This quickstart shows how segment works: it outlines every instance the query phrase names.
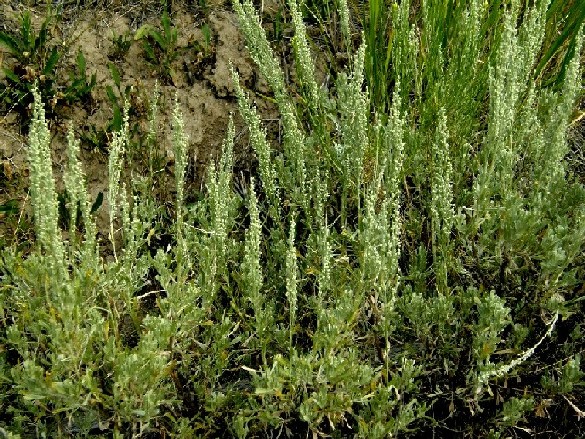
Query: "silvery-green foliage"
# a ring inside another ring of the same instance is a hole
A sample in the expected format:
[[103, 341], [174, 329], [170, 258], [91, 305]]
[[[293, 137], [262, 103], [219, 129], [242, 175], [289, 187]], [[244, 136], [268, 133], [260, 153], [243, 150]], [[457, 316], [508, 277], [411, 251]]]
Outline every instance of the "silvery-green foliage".
[[495, 194], [503, 197], [513, 191], [514, 165], [518, 160], [520, 151], [514, 139], [514, 129], [518, 126], [522, 126], [523, 121], [520, 117], [521, 104], [529, 89], [528, 80], [536, 61], [537, 49], [541, 44], [544, 37], [544, 16], [548, 0], [527, 10], [527, 17], [518, 31], [516, 27], [513, 14], [505, 15], [503, 29], [494, 64], [489, 66], [489, 80], [490, 110], [487, 137], [481, 155], [482, 168], [477, 181], [476, 192], [478, 213], [485, 209], [488, 198]]
[[286, 258], [286, 295], [289, 307], [289, 322], [290, 340], [291, 350], [292, 348], [292, 338], [294, 330], [297, 310], [297, 292], [298, 285], [297, 250], [295, 246], [296, 222], [296, 215], [294, 212], [290, 218], [288, 244], [288, 248]]
[[[532, 141], [524, 148], [519, 131], [527, 138], [550, 123], [540, 109], [548, 92], [532, 89], [529, 83], [542, 37], [547, 1], [524, 9], [524, 20], [518, 20], [520, 8], [516, 2], [494, 31], [495, 57], [484, 57], [484, 21], [492, 11], [479, 1], [457, 7], [450, 17], [458, 33], [445, 31], [443, 6], [428, 1], [421, 8], [422, 28], [411, 22], [409, 1], [393, 7], [392, 57], [396, 81], [393, 109], [387, 127], [380, 123], [369, 131], [369, 103], [363, 93], [359, 49], [351, 76], [338, 73], [335, 92], [336, 113], [328, 115], [334, 129], [324, 130], [319, 118], [308, 118], [313, 132], [304, 139], [332, 166], [328, 187], [341, 191], [341, 227], [348, 242], [341, 247], [338, 235], [331, 233], [329, 219], [307, 222], [308, 229], [327, 227], [328, 231], [311, 232], [307, 241], [306, 272], [317, 272], [319, 295], [313, 308], [318, 317], [312, 345], [332, 354], [331, 347], [353, 337], [351, 312], [363, 307], [366, 293], [372, 296], [371, 314], [376, 317], [382, 334], [404, 322], [395, 311], [397, 305], [412, 323], [414, 332], [428, 343], [445, 347], [446, 374], [457, 372], [457, 354], [470, 348], [475, 352], [480, 382], [509, 373], [532, 356], [539, 345], [528, 346], [523, 354], [497, 365], [490, 362], [490, 355], [503, 340], [499, 337], [513, 317], [499, 292], [485, 296], [473, 287], [456, 285], [459, 280], [470, 274], [464, 267], [474, 264], [468, 259], [459, 260], [457, 245], [463, 243], [475, 258], [478, 269], [494, 271], [518, 254], [524, 258], [529, 248], [547, 252], [542, 264], [548, 274], [558, 280], [568, 267], [562, 261], [575, 259], [577, 244], [568, 252], [558, 246], [561, 235], [575, 242], [577, 234], [557, 226], [546, 231], [542, 240], [534, 239], [543, 223], [538, 221], [542, 207], [524, 205], [519, 191], [542, 202], [550, 209], [552, 200], [517, 177], [520, 168], [517, 164], [520, 156], [527, 163]], [[318, 177], [325, 174], [310, 160], [305, 162], [317, 219], [321, 210], [327, 211], [331, 198], [316, 198]], [[477, 300], [479, 318], [472, 347], [456, 346], [451, 340], [464, 329]], [[358, 265], [344, 278], [335, 252], [356, 247]], [[398, 269], [400, 254], [405, 248], [413, 263], [402, 280]], [[482, 92], [490, 98], [487, 125], [481, 126]], [[294, 199], [286, 189], [292, 180], [280, 172], [277, 176], [286, 198]], [[403, 178], [413, 183], [419, 199], [401, 191]], [[266, 43], [247, 38], [253, 54]], [[428, 206], [428, 217], [412, 206], [414, 201]], [[261, 71], [266, 71], [269, 61], [255, 57]], [[251, 15], [239, 14], [244, 27], [250, 26]], [[345, 278], [354, 289], [337, 291]], [[386, 343], [381, 358], [390, 359], [390, 345]], [[334, 161], [327, 154], [328, 142], [335, 147]], [[353, 232], [351, 222], [357, 213], [359, 229]], [[286, 168], [291, 156], [284, 154], [282, 167]], [[325, 113], [329, 109], [326, 98], [320, 101]], [[403, 194], [407, 197], [404, 215], [401, 210]], [[303, 30], [297, 24], [296, 45]], [[387, 319], [381, 318], [381, 307], [387, 309]], [[453, 48], [442, 45], [451, 39], [455, 41]], [[396, 302], [401, 287], [408, 291]], [[329, 330], [337, 327], [338, 342]], [[580, 224], [578, 212], [570, 223]], [[374, 172], [365, 172], [370, 159]], [[430, 285], [441, 294], [434, 298]], [[525, 178], [533, 179], [543, 167]], [[503, 267], [503, 276], [514, 269]], [[301, 78], [311, 69], [299, 70]], [[551, 335], [552, 324], [542, 336]], [[568, 109], [562, 115], [566, 127]], [[567, 84], [575, 84], [569, 74]], [[310, 100], [310, 91], [303, 96]]]
[[393, 65], [397, 67], [395, 75], [401, 86], [402, 93], [401, 98], [403, 102], [407, 100], [409, 90], [413, 88], [418, 92], [422, 89], [420, 69], [417, 67], [419, 48], [416, 26], [409, 26], [409, 14], [411, 2], [408, 0], [400, 3], [400, 5], [395, 4], [392, 8], [392, 26], [396, 31], [393, 35], [392, 43], [393, 47], [391, 56]]
[[[87, 436], [97, 424], [117, 437], [165, 434], [187, 437], [233, 434], [242, 437], [277, 435], [298, 424], [314, 435], [351, 435], [381, 438], [429, 430], [430, 407], [450, 407], [441, 424], [465, 415], [473, 432], [498, 434], [529, 419], [538, 398], [556, 399], [577, 413], [583, 378], [579, 357], [580, 325], [576, 325], [558, 355], [547, 344], [561, 322], [566, 329], [582, 316], [579, 306], [585, 230], [585, 188], [565, 177], [566, 131], [580, 84], [581, 33], [559, 91], [533, 81], [549, 1], [523, 6], [517, 0], [496, 9], [481, 0], [452, 4], [441, 2], [400, 2], [387, 10], [392, 32], [380, 41], [389, 41], [383, 87], [372, 94], [371, 57], [381, 53], [362, 44], [348, 56], [352, 65], [324, 87], [315, 79], [315, 46], [302, 19], [303, 3], [290, 0], [298, 84], [301, 99], [289, 89], [251, 0], [233, 1], [250, 53], [272, 90], [282, 119], [283, 145], [270, 145], [258, 114], [233, 69], [235, 94], [259, 165], [242, 204], [233, 191], [234, 127], [231, 120], [220, 159], [209, 164], [204, 197], [186, 208], [187, 141], [178, 103], [172, 111], [172, 144], [175, 155], [176, 210], [168, 244], [158, 247], [151, 238], [158, 233], [157, 208], [148, 194], [153, 185], [158, 99], [156, 90], [148, 119], [149, 180], [122, 171], [130, 134], [128, 112], [110, 147], [108, 202], [114, 261], [101, 260], [76, 142], [70, 130], [64, 179], [70, 217], [68, 242], [62, 240], [51, 165], [49, 135], [38, 94], [30, 134], [31, 196], [39, 246], [26, 259], [14, 251], [3, 251], [0, 271], [0, 374], [1, 404], [11, 403], [14, 431], [51, 437], [60, 434]], [[542, 372], [540, 388], [533, 378], [520, 392], [512, 386], [499, 388], [505, 404], [495, 407], [490, 391], [508, 378]], [[349, 53], [352, 28], [346, 1], [339, 1], [342, 30]], [[498, 412], [480, 426], [468, 412]], [[556, 359], [543, 368], [547, 354]], [[80, 210], [84, 228], [76, 226]]]
[[66, 275], [64, 270], [65, 260], [65, 253], [58, 224], [58, 203], [53, 174], [50, 141], [50, 134], [45, 117], [44, 105], [38, 92], [34, 87], [33, 92], [34, 97], [33, 116], [30, 128], [28, 154], [30, 173], [30, 186], [31, 198], [35, 219], [37, 239], [45, 251], [52, 270], [58, 279]]
[[[360, 190], [363, 182], [364, 160], [369, 143], [368, 122], [369, 103], [367, 91], [362, 91], [364, 77], [363, 72], [364, 66], [365, 46], [361, 45], [353, 60], [352, 74], [348, 77], [345, 73], [340, 73], [337, 83], [339, 122], [340, 139], [335, 147], [342, 170], [342, 184], [344, 195], [342, 202], [345, 206], [349, 200], [357, 197], [359, 206], [361, 194]], [[342, 223], [346, 221], [347, 212], [342, 209]]]
[[184, 130], [184, 123], [182, 114], [180, 110], [177, 98], [175, 96], [175, 102], [172, 115], [173, 115], [173, 146], [175, 158], [175, 174], [177, 194], [177, 223], [182, 223], [182, 211], [184, 196], [184, 184], [185, 172], [187, 164], [187, 154], [188, 140]]
[[[400, 92], [397, 84], [387, 124], [376, 133], [380, 146], [376, 153], [378, 160], [378, 170], [365, 201], [362, 232], [360, 236], [364, 259], [362, 263], [362, 270], [371, 285], [365, 288], [374, 293], [373, 300], [381, 307], [378, 325], [387, 342], [387, 338], [396, 326], [395, 303], [400, 281], [399, 261], [401, 245], [400, 241], [401, 219], [401, 178], [403, 173], [404, 129], [404, 121], [400, 111]], [[380, 202], [380, 195], [384, 200]]]
[[[280, 198], [278, 193], [275, 167], [272, 161], [271, 153], [271, 149], [266, 138], [266, 131], [261, 127], [260, 118], [255, 107], [251, 106], [249, 100], [244, 93], [240, 82], [238, 73], [232, 68], [231, 70], [235, 91], [238, 101], [240, 113], [244, 120], [249, 131], [250, 141], [259, 163], [259, 171], [263, 188], [270, 202], [270, 212], [274, 219], [278, 221], [280, 214]], [[281, 174], [280, 179], [283, 179]]]
[[241, 30], [248, 44], [248, 50], [272, 89], [279, 103], [288, 96], [282, 70], [278, 61], [269, 45], [265, 32], [261, 25], [261, 21], [257, 11], [251, 0], [243, 0], [242, 2], [238, 1], [233, 2], [234, 9], [240, 19]]
[[260, 262], [262, 253], [261, 248], [262, 237], [257, 198], [254, 186], [254, 179], [252, 179], [250, 185], [249, 211], [250, 219], [250, 225], [246, 234], [245, 251], [243, 266], [246, 279], [246, 291], [248, 291], [254, 307], [259, 309], [260, 304], [256, 304], [256, 297], [260, 294], [263, 281], [262, 278], [262, 270]]
[[479, 320], [478, 320], [473, 344], [474, 348], [474, 355], [480, 367], [491, 365], [490, 358], [502, 340], [500, 334], [510, 322], [510, 309], [505, 306], [505, 302], [492, 291], [479, 300], [478, 309]]
[[405, 404], [402, 399], [406, 394], [416, 393], [417, 387], [415, 380], [423, 371], [422, 365], [417, 365], [415, 361], [403, 358], [398, 364], [395, 370], [387, 374], [387, 385], [378, 387], [371, 398], [369, 406], [364, 415], [364, 422], [360, 423], [359, 436], [365, 438], [384, 438], [398, 435], [398, 433], [408, 428], [411, 423], [425, 414], [427, 407], [419, 402], [415, 396]]
[[[262, 27], [260, 19], [251, 0], [246, 0], [242, 2], [235, 0], [233, 6], [240, 19], [241, 29], [248, 43], [250, 54], [273, 91], [281, 116], [284, 129], [283, 148], [285, 163], [280, 163], [280, 171], [283, 187], [292, 191], [291, 198], [308, 212], [309, 206], [306, 192], [305, 135], [299, 126], [294, 106], [285, 84], [283, 72], [268, 42], [265, 31]], [[305, 50], [302, 56], [296, 60], [304, 66], [299, 68], [308, 74], [314, 70], [311, 60], [307, 58], [308, 54]]]
[[318, 280], [319, 296], [321, 300], [323, 299], [325, 294], [331, 289], [331, 271], [332, 257], [333, 257], [330, 239], [330, 229], [324, 221], [319, 238], [319, 250], [321, 262], [321, 269], [319, 273]]
[[[578, 55], [574, 56], [567, 73], [562, 94], [525, 86], [526, 64], [532, 67], [533, 60], [522, 55], [523, 63], [496, 63], [492, 70], [490, 82], [493, 94], [487, 137], [480, 156], [481, 167], [474, 184], [474, 224], [484, 232], [479, 235], [481, 252], [487, 250], [482, 259], [490, 264], [506, 265], [515, 254], [527, 262], [528, 255], [541, 262], [541, 269], [533, 275], [539, 280], [533, 288], [547, 290], [545, 296], [549, 297], [559, 285], [569, 281], [561, 275], [578, 254], [578, 234], [582, 232], [583, 188], [566, 182], [563, 159], [567, 151], [566, 130], [578, 80], [574, 75], [579, 69]], [[498, 54], [507, 59], [517, 53], [527, 51], [530, 38], [516, 37], [508, 22]], [[580, 53], [581, 38], [577, 38], [576, 53]], [[520, 34], [528, 32], [522, 27]]]
[[534, 410], [534, 398], [528, 397], [520, 399], [520, 398], [513, 397], [509, 400], [504, 402], [501, 412], [498, 417], [498, 422], [500, 427], [511, 427], [515, 426], [520, 422], [527, 419], [524, 416]]
[[337, 0], [338, 12], [340, 17], [341, 25], [341, 30], [343, 37], [345, 41], [346, 47], [350, 47], [349, 46], [351, 40], [350, 21], [350, 15], [347, 0]]
[[320, 101], [319, 88], [315, 79], [314, 62], [311, 56], [305, 26], [302, 15], [297, 4], [296, 0], [290, 0], [289, 5], [295, 32], [292, 44], [295, 51], [296, 66], [300, 82], [306, 90], [308, 105], [311, 110], [315, 113], [320, 109]]
[[150, 179], [153, 179], [154, 173], [154, 164], [155, 150], [157, 138], [158, 120], [158, 116], [160, 92], [158, 82], [156, 82], [150, 103], [148, 117], [148, 130], [146, 142], [147, 143], [149, 164], [149, 175]]
[[[175, 95], [175, 102], [173, 110], [172, 136], [172, 140], [175, 159], [175, 179], [177, 195], [176, 196], [176, 229], [178, 270], [182, 271], [185, 266], [188, 265], [188, 254], [184, 228], [184, 184], [187, 161], [188, 140], [184, 128], [184, 123], [182, 114], [181, 114], [177, 97]], [[186, 273], [181, 273], [181, 278]], [[156, 90], [155, 92], [155, 103], [156, 101]]]
[[438, 123], [435, 139], [431, 147], [432, 162], [431, 191], [431, 215], [433, 243], [432, 248], [435, 267], [437, 289], [439, 293], [444, 294], [448, 293], [448, 276], [447, 272], [450, 259], [449, 241], [452, 230], [454, 217], [453, 200], [451, 153], [448, 140], [449, 134], [447, 128], [447, 121], [445, 112], [442, 108], [438, 115]]
[[579, 55], [583, 48], [583, 29], [577, 36], [575, 46], [575, 53], [569, 64], [560, 94], [553, 95], [543, 92], [540, 104], [544, 107], [544, 120], [542, 124], [543, 147], [539, 152], [536, 170], [537, 174], [536, 181], [541, 184], [546, 192], [553, 190], [565, 177], [565, 165], [563, 161], [568, 152], [567, 135], [567, 130], [569, 126], [569, 119], [566, 115], [570, 114], [581, 89], [580, 80], [583, 70]]
[[[85, 240], [83, 244], [83, 250], [87, 253], [83, 260], [90, 261], [91, 265], [95, 266], [97, 262], [96, 226], [91, 214], [91, 203], [86, 191], [85, 175], [82, 169], [79, 159], [80, 143], [74, 136], [73, 124], [69, 124], [67, 139], [67, 165], [63, 177], [65, 187], [68, 197], [69, 204], [68, 206], [69, 212], [70, 240], [72, 248], [76, 248], [76, 234], [78, 213], [82, 214], [83, 222], [85, 229]], [[90, 256], [95, 255], [94, 259]]]
[[367, 290], [373, 290], [377, 292], [385, 288], [386, 284], [383, 279], [387, 267], [383, 259], [384, 247], [388, 244], [392, 244], [389, 234], [390, 228], [388, 223], [389, 215], [387, 201], [383, 202], [379, 209], [379, 213], [376, 212], [377, 191], [372, 191], [365, 200], [363, 223], [363, 230], [360, 235], [361, 245], [363, 249], [363, 254], [361, 266], [364, 285]]
[[170, 359], [169, 343], [174, 335], [173, 328], [165, 318], [147, 317], [143, 322], [146, 329], [135, 351], [117, 350], [113, 359], [113, 395], [116, 413], [116, 421], [120, 423], [130, 420], [137, 425], [140, 434], [150, 426], [150, 421], [160, 415], [160, 405], [172, 403], [175, 396], [175, 392], [166, 372]]
[[567, 394], [572, 392], [579, 384], [585, 376], [585, 374], [581, 369], [581, 354], [576, 354], [571, 356], [561, 368], [559, 372], [549, 372], [542, 376], [541, 381], [544, 388], [559, 394]]
[[275, 318], [273, 314], [273, 307], [270, 299], [265, 295], [263, 290], [264, 284], [263, 280], [262, 259], [262, 226], [260, 222], [258, 203], [254, 186], [254, 179], [251, 180], [249, 193], [250, 193], [248, 210], [250, 217], [250, 225], [246, 233], [243, 261], [241, 265], [243, 281], [242, 285], [245, 293], [245, 300], [250, 302], [254, 314], [255, 328], [255, 333], [259, 340], [261, 346], [263, 363], [266, 363], [266, 357], [268, 345], [270, 338], [270, 332], [275, 323]]
[[123, 158], [129, 142], [129, 105], [126, 101], [123, 114], [123, 121], [121, 129], [113, 134], [108, 161], [108, 201], [109, 205], [110, 233], [109, 237], [113, 247], [114, 256], [116, 257], [115, 227], [115, 223], [118, 213], [119, 201], [119, 197], [125, 198], [126, 194], [122, 192], [120, 195], [120, 177], [123, 164]]
[[205, 296], [205, 307], [212, 306], [222, 278], [226, 278], [227, 263], [233, 244], [229, 236], [230, 232], [234, 226], [236, 197], [232, 189], [234, 125], [230, 118], [226, 139], [223, 145], [221, 158], [217, 166], [212, 162], [208, 168], [207, 189], [207, 198], [202, 206], [204, 210], [202, 214], [205, 220], [203, 229], [191, 231], [190, 241], [194, 242], [198, 258], [200, 286]]

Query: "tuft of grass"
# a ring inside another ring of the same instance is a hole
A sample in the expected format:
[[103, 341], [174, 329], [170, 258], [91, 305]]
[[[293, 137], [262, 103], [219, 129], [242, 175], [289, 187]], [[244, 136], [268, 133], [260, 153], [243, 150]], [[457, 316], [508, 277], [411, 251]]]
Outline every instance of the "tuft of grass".
[[31, 115], [29, 109], [33, 101], [32, 90], [36, 81], [39, 85], [39, 89], [45, 101], [50, 101], [55, 93], [54, 86], [57, 78], [55, 69], [61, 55], [57, 47], [50, 45], [49, 24], [52, 16], [48, 13], [37, 34], [32, 25], [30, 13], [26, 11], [20, 16], [20, 27], [19, 32], [0, 32], [0, 44], [6, 48], [9, 54], [16, 62], [13, 68], [4, 68], [5, 82], [0, 83], [0, 95], [4, 109], [15, 110], [24, 120], [28, 120]]
[[582, 2], [553, 0], [549, 4], [546, 19], [546, 31], [541, 56], [535, 70], [536, 77], [542, 81], [545, 86], [559, 86], [563, 80], [569, 64], [575, 53], [578, 34], [583, 31], [583, 25], [585, 21], [585, 6]]
[[176, 75], [178, 74], [174, 71], [173, 62], [177, 59], [178, 53], [177, 40], [178, 34], [178, 30], [171, 25], [171, 19], [166, 7], [164, 8], [161, 19], [160, 28], [156, 28], [148, 24], [144, 25], [135, 32], [134, 41], [143, 41], [143, 49], [147, 59], [157, 70], [160, 75], [170, 84], [174, 84], [177, 80]]

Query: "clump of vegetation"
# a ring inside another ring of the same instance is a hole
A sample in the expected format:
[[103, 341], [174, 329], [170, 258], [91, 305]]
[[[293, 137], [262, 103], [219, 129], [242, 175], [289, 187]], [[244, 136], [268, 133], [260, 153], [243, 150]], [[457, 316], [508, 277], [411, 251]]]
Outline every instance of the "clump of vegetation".
[[[268, 437], [272, 435], [382, 438], [398, 436], [459, 433], [463, 436], [506, 437], [514, 428], [542, 431], [541, 419], [554, 415], [559, 433], [577, 435], [582, 411], [584, 374], [581, 368], [585, 221], [585, 186], [566, 174], [567, 133], [580, 88], [583, 29], [578, 27], [562, 79], [535, 82], [545, 46], [549, 3], [490, 2], [423, 2], [415, 7], [407, 0], [393, 6], [382, 20], [383, 9], [370, 9], [369, 33], [390, 22], [389, 47], [382, 53], [368, 32], [355, 52], [347, 2], [339, 0], [339, 23], [349, 62], [348, 69], [337, 72], [330, 87], [322, 87], [316, 80], [316, 54], [309, 39], [300, 2], [289, 0], [296, 84], [288, 84], [251, 0], [232, 0], [251, 56], [271, 89], [280, 114], [283, 136], [276, 148], [271, 147], [258, 112], [233, 69], [234, 88], [256, 160], [249, 186], [237, 196], [233, 189], [235, 125], [230, 121], [220, 159], [208, 167], [205, 196], [186, 204], [187, 139], [179, 103], [174, 103], [171, 139], [175, 160], [175, 202], [172, 221], [160, 238], [160, 209], [148, 194], [154, 184], [153, 161], [143, 176], [133, 171], [128, 101], [123, 105], [109, 147], [107, 207], [110, 221], [106, 241], [99, 240], [79, 158], [79, 144], [70, 129], [64, 179], [68, 222], [59, 221], [59, 203], [50, 156], [50, 138], [42, 97], [36, 88], [29, 139], [30, 195], [35, 221], [36, 249], [25, 258], [13, 248], [3, 250], [0, 268], [0, 409], [5, 413], [0, 426], [8, 434], [51, 436]], [[156, 140], [158, 101], [155, 92], [149, 113], [149, 146]], [[106, 261], [99, 254], [106, 246], [112, 255]]]
[[25, 120], [29, 119], [31, 114], [29, 110], [33, 100], [31, 92], [34, 82], [38, 83], [39, 90], [46, 103], [54, 97], [55, 69], [56, 65], [61, 55], [58, 48], [49, 44], [49, 25], [51, 18], [50, 14], [45, 18], [37, 34], [32, 26], [30, 13], [26, 11], [20, 17], [20, 32], [14, 33], [0, 31], [0, 44], [7, 48], [9, 55], [16, 61], [11, 68], [4, 68], [5, 82], [0, 82], [0, 94], [3, 110], [14, 110]]
[[32, 93], [33, 84], [36, 84], [43, 100], [51, 104], [51, 111], [64, 102], [69, 105], [78, 102], [86, 105], [91, 99], [91, 93], [96, 85], [96, 74], [89, 76], [86, 67], [86, 62], [83, 52], [79, 50], [75, 59], [75, 68], [69, 75], [69, 81], [60, 81], [57, 72], [57, 65], [63, 56], [62, 52], [59, 47], [53, 44], [49, 30], [52, 16], [49, 8], [46, 16], [37, 34], [32, 25], [30, 13], [26, 10], [21, 16], [20, 33], [14, 34], [0, 31], [0, 42], [8, 51], [13, 60], [11, 67], [4, 69], [5, 81], [0, 83], [0, 94], [3, 111], [15, 111], [24, 122], [30, 119], [33, 100]]
[[87, 104], [91, 99], [91, 93], [96, 85], [96, 74], [94, 73], [90, 76], [88, 76], [85, 57], [82, 51], [79, 49], [76, 59], [76, 67], [74, 72], [70, 73], [70, 81], [66, 86], [62, 94], [62, 98], [70, 105], [75, 102], [80, 102], [83, 104]]
[[143, 49], [147, 59], [157, 70], [160, 75], [170, 84], [176, 83], [176, 73], [173, 67], [173, 62], [177, 59], [178, 53], [177, 41], [178, 33], [177, 29], [171, 25], [171, 20], [166, 7], [165, 7], [162, 15], [160, 28], [159, 29], [147, 24], [142, 26], [136, 33], [134, 38], [136, 41], [143, 40]]
[[132, 44], [132, 40], [128, 32], [126, 33], [117, 35], [113, 34], [112, 39], [112, 49], [108, 55], [111, 60], [117, 61], [123, 59], [127, 54]]

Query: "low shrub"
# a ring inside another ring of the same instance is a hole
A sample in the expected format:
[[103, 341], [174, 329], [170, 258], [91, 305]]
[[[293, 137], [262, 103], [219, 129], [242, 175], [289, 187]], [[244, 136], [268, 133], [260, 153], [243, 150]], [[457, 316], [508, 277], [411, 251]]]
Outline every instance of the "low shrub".
[[[147, 192], [154, 176], [125, 178], [125, 152], [129, 144], [128, 107], [110, 144], [108, 206], [110, 214], [109, 244], [98, 240], [75, 138], [70, 134], [64, 182], [71, 219], [66, 236], [61, 229], [50, 154], [50, 139], [41, 98], [37, 90], [29, 138], [31, 199], [36, 225], [37, 249], [26, 258], [5, 248], [0, 267], [0, 377], [0, 427], [8, 433], [54, 437], [75, 435], [188, 437], [351, 436], [374, 438], [430, 434], [499, 437], [517, 426], [538, 434], [551, 416], [559, 433], [576, 434], [583, 401], [582, 343], [585, 213], [585, 187], [565, 175], [566, 133], [579, 88], [582, 30], [559, 89], [542, 88], [533, 80], [545, 31], [547, 1], [522, 9], [514, 1], [488, 29], [483, 25], [494, 17], [490, 4], [475, 0], [456, 10], [452, 32], [443, 34], [444, 2], [423, 2], [420, 22], [411, 22], [409, 1], [393, 6], [392, 64], [395, 70], [388, 104], [373, 104], [365, 79], [367, 48], [362, 44], [328, 89], [315, 81], [315, 61], [297, 1], [288, 1], [294, 30], [293, 50], [300, 98], [292, 96], [251, 0], [232, 1], [251, 55], [272, 91], [283, 125], [282, 144], [271, 146], [258, 113], [233, 71], [240, 113], [247, 126], [256, 161], [247, 189], [236, 194], [232, 183], [234, 127], [229, 125], [221, 159], [208, 168], [205, 196], [190, 206], [185, 201], [186, 140], [180, 108], [176, 103], [172, 123], [177, 197], [174, 223], [162, 239], [152, 239], [158, 212]], [[105, 246], [112, 252], [108, 260], [99, 256]], [[494, 43], [486, 53], [486, 32]]]

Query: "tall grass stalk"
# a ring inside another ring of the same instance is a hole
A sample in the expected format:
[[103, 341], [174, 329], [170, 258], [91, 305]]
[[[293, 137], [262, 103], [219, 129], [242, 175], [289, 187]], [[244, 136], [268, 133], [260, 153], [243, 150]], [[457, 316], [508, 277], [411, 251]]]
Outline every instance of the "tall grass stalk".
[[295, 243], [296, 223], [295, 216], [294, 212], [290, 219], [288, 245], [288, 249], [286, 257], [286, 295], [289, 307], [289, 347], [291, 354], [293, 349], [293, 335], [295, 331], [298, 299], [297, 298], [298, 291], [297, 280], [297, 251], [295, 247]]
[[[185, 274], [181, 273], [184, 267], [188, 266], [188, 252], [185, 238], [184, 223], [184, 183], [187, 164], [187, 156], [188, 140], [184, 130], [184, 123], [182, 114], [181, 114], [177, 97], [175, 95], [175, 101], [173, 111], [173, 140], [172, 138], [175, 160], [175, 175], [176, 193], [176, 233], [177, 245], [178, 281], [182, 282]], [[156, 95], [157, 91], [155, 91], [155, 103], [156, 101]]]
[[[279, 171], [284, 177], [283, 185], [293, 191], [293, 200], [307, 211], [309, 207], [306, 194], [305, 135], [299, 127], [294, 106], [285, 84], [283, 71], [269, 44], [264, 30], [261, 25], [260, 19], [251, 0], [244, 0], [243, 2], [233, 1], [234, 9], [240, 18], [241, 27], [248, 44], [248, 50], [273, 91], [281, 115], [284, 128], [284, 139], [283, 144], [285, 161], [286, 165]], [[307, 56], [307, 51], [302, 49], [297, 61], [299, 65], [299, 71], [309, 74], [313, 71], [312, 62]]]
[[263, 284], [263, 273], [261, 265], [261, 261], [262, 253], [261, 249], [262, 237], [262, 227], [260, 221], [258, 203], [254, 186], [254, 179], [252, 179], [250, 186], [249, 212], [250, 218], [250, 226], [246, 233], [244, 255], [244, 259], [242, 265], [244, 280], [244, 286], [246, 293], [247, 300], [251, 303], [254, 314], [255, 324], [255, 332], [260, 341], [263, 365], [267, 365], [267, 350], [270, 339], [269, 332], [274, 323], [274, 317], [271, 313], [270, 304], [266, 304], [267, 299], [264, 295], [262, 290]]
[[431, 179], [431, 215], [433, 241], [432, 245], [433, 259], [435, 265], [434, 269], [437, 277], [436, 283], [438, 292], [445, 295], [448, 291], [448, 267], [450, 260], [450, 238], [452, 230], [454, 217], [452, 179], [452, 169], [448, 139], [449, 135], [447, 129], [446, 114], [442, 108], [438, 115], [438, 123], [435, 140], [432, 145], [431, 149], [433, 173]]
[[232, 68], [231, 70], [235, 91], [238, 101], [240, 113], [245, 121], [249, 131], [251, 144], [259, 163], [259, 171], [264, 191], [269, 199], [270, 207], [269, 211], [271, 215], [276, 221], [280, 221], [280, 212], [281, 206], [279, 192], [277, 188], [276, 172], [275, 165], [272, 161], [271, 154], [271, 149], [266, 138], [266, 133], [261, 126], [261, 121], [256, 109], [250, 105], [249, 98], [245, 95], [241, 86], [238, 73]]
[[546, 15], [546, 27], [544, 43], [540, 58], [535, 70], [538, 79], [544, 79], [546, 83], [551, 83], [556, 86], [560, 85], [564, 79], [569, 65], [575, 54], [579, 52], [577, 43], [585, 21], [585, 4], [572, 0], [567, 1], [559, 0], [552, 0], [549, 4]]
[[149, 177], [152, 183], [154, 179], [154, 165], [155, 151], [157, 139], [158, 110], [160, 94], [158, 82], [156, 81], [149, 108], [148, 123], [148, 132], [146, 141], [148, 150]]
[[[366, 30], [365, 35], [365, 40], [367, 49], [365, 59], [365, 73], [369, 80], [370, 88], [370, 97], [374, 107], [383, 112], [388, 108], [385, 106], [389, 104], [390, 76], [391, 72], [390, 65], [393, 47], [390, 27], [390, 23], [392, 15], [388, 12], [389, 8], [394, 9], [398, 8], [396, 2], [390, 6], [383, 0], [369, 0], [368, 5], [367, 14], [364, 25]], [[407, 5], [403, 6], [407, 11], [408, 7], [408, 1]]]
[[212, 307], [220, 285], [218, 280], [225, 277], [227, 260], [229, 252], [230, 243], [228, 238], [230, 230], [233, 228], [235, 219], [235, 195], [231, 188], [233, 173], [233, 148], [234, 130], [233, 121], [230, 117], [226, 139], [223, 145], [221, 158], [217, 167], [213, 162], [208, 169], [207, 187], [208, 199], [208, 230], [202, 230], [203, 234], [196, 238], [199, 242], [199, 274], [201, 278], [200, 285], [206, 296], [205, 307]]
[[120, 131], [114, 133], [111, 143], [108, 166], [108, 197], [110, 225], [109, 236], [113, 250], [114, 258], [117, 259], [115, 236], [115, 223], [117, 215], [118, 201], [119, 196], [126, 197], [125, 193], [119, 194], [120, 182], [120, 177], [123, 164], [123, 157], [128, 146], [129, 126], [129, 104], [126, 102], [124, 107], [122, 127]]
[[57, 282], [66, 276], [64, 269], [65, 265], [65, 252], [58, 224], [59, 217], [57, 196], [54, 183], [51, 154], [50, 135], [45, 117], [44, 105], [37, 90], [33, 88], [34, 103], [33, 108], [33, 119], [30, 127], [28, 152], [31, 177], [30, 186], [31, 198], [35, 219], [37, 239], [46, 253], [51, 269], [56, 275]]

